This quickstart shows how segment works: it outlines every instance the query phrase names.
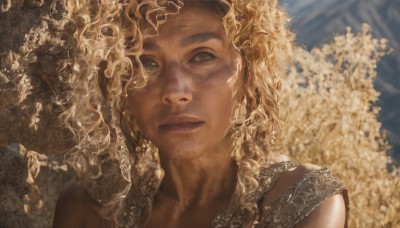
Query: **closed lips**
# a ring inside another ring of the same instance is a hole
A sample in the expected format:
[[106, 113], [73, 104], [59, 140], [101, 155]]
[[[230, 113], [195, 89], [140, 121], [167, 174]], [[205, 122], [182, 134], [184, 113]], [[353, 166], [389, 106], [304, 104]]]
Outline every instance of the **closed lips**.
[[160, 125], [159, 126], [161, 129], [179, 127], [193, 127], [198, 126], [204, 123], [205, 122], [197, 118], [192, 117], [180, 116], [173, 116], [175, 117], [170, 117], [168, 118]]

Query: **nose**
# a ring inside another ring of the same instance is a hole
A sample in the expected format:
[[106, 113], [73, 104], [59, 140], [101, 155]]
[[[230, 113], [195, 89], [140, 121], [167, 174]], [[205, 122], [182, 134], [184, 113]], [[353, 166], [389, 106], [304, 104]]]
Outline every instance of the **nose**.
[[171, 64], [169, 69], [165, 69], [164, 75], [161, 77], [164, 77], [164, 83], [162, 95], [162, 102], [167, 105], [183, 105], [187, 104], [191, 102], [193, 97], [192, 98], [191, 80], [189, 75], [185, 74], [184, 70], [180, 69], [180, 67], [174, 64]]

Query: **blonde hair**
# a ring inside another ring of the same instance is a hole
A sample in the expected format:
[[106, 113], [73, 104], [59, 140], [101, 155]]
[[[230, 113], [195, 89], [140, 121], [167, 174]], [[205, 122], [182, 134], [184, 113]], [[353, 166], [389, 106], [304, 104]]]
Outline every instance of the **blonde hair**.
[[[184, 2], [176, 0], [152, 0], [81, 2], [77, 0], [70, 2], [70, 17], [75, 26], [74, 37], [77, 47], [74, 70], [70, 80], [71, 90], [68, 97], [70, 106], [60, 117], [75, 135], [79, 143], [65, 158], [75, 168], [83, 185], [104, 207], [104, 217], [115, 218], [122, 213], [123, 202], [133, 200], [132, 206], [125, 202], [125, 211], [135, 209], [141, 214], [131, 214], [139, 223], [143, 223], [150, 214], [152, 198], [157, 191], [164, 173], [159, 165], [157, 148], [149, 142], [142, 139], [139, 130], [126, 110], [126, 98], [128, 90], [146, 85], [147, 77], [139, 60], [142, 50], [142, 28], [151, 26], [157, 33], [157, 28], [166, 21], [169, 15], [178, 13]], [[200, 2], [211, 2], [225, 12], [222, 19], [228, 40], [240, 51], [243, 61], [244, 74], [237, 84], [239, 99], [234, 118], [244, 117], [241, 124], [233, 126], [232, 133], [235, 143], [235, 148], [232, 154], [238, 165], [238, 180], [235, 195], [229, 210], [247, 212], [251, 214], [257, 213], [257, 205], [248, 196], [257, 189], [258, 183], [257, 177], [261, 166], [267, 162], [268, 147], [281, 133], [281, 124], [278, 116], [279, 110], [278, 106], [280, 85], [279, 76], [284, 73], [292, 50], [293, 35], [287, 28], [288, 19], [283, 10], [279, 8], [277, 0], [212, 0]]]

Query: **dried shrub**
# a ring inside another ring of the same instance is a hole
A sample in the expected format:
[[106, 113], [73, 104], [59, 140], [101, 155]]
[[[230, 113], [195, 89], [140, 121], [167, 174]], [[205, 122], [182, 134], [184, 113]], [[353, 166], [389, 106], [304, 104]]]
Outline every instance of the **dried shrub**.
[[[349, 190], [350, 202], [350, 208], [349, 227], [395, 227], [400, 225], [400, 193], [399, 189], [400, 183], [399, 173], [387, 153], [389, 147], [384, 135], [381, 131], [381, 124], [378, 119], [379, 108], [376, 104], [379, 94], [373, 87], [373, 81], [377, 74], [376, 69], [378, 61], [389, 51], [386, 40], [378, 40], [373, 38], [369, 27], [364, 25], [362, 31], [355, 35], [348, 29], [347, 33], [336, 37], [332, 43], [313, 49], [310, 53], [300, 47], [295, 57], [295, 61], [282, 87], [283, 91], [282, 95], [281, 114], [286, 123], [284, 136], [276, 146], [275, 150], [289, 155], [295, 159], [328, 167], [342, 180]], [[389, 165], [394, 169], [389, 172]]]

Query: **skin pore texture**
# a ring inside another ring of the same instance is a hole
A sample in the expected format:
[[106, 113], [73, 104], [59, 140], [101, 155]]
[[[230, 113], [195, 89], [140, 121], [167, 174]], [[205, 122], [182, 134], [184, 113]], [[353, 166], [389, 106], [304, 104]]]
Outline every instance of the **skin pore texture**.
[[148, 227], [184, 227], [195, 224], [199, 227], [208, 227], [215, 215], [228, 206], [235, 184], [235, 165], [230, 156], [232, 149], [232, 141], [228, 134], [234, 101], [234, 85], [239, 75], [241, 63], [241, 57], [226, 40], [220, 16], [202, 7], [193, 4], [187, 6], [176, 16], [172, 16], [166, 23], [160, 27], [158, 36], [144, 39], [144, 52], [141, 58], [143, 64], [150, 78], [146, 86], [142, 89], [138, 90], [128, 98], [132, 108], [131, 112], [136, 120], [143, 135], [150, 140], [159, 148], [161, 165], [165, 172], [163, 183], [156, 197], [153, 207], [153, 214], [147, 224]]
[[[151, 215], [144, 227], [211, 227], [211, 222], [219, 212], [227, 208], [235, 188], [237, 168], [231, 156], [233, 143], [229, 133], [233, 109], [235, 105], [235, 82], [241, 76], [242, 64], [241, 56], [226, 39], [224, 29], [221, 23], [221, 16], [200, 4], [191, 3], [184, 6], [179, 14], [170, 16], [165, 24], [161, 25], [157, 36], [146, 36], [146, 30], [144, 34], [143, 53], [140, 58], [145, 70], [149, 76], [149, 80], [145, 87], [133, 91], [128, 95], [129, 110], [145, 139], [151, 140], [159, 149], [161, 166], [166, 173], [161, 186], [155, 197]], [[100, 205], [90, 198], [89, 194], [77, 185], [72, 183], [59, 198], [53, 227], [115, 227], [117, 221], [109, 221], [102, 218]], [[345, 205], [341, 195], [335, 195], [324, 202], [309, 216], [299, 223], [296, 227], [343, 227], [345, 222]], [[267, 202], [272, 202], [306, 173], [320, 167], [305, 164], [283, 175], [265, 197]]]

